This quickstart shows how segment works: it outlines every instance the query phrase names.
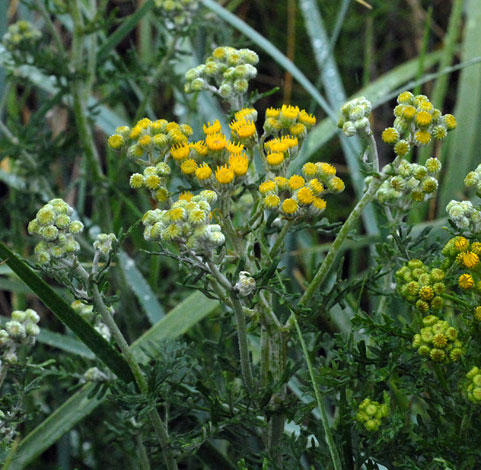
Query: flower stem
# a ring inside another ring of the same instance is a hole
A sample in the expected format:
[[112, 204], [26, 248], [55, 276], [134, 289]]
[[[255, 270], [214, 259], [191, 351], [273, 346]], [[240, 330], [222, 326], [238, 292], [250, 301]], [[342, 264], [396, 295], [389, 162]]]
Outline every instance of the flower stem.
[[311, 381], [315, 396], [321, 415], [321, 420], [324, 430], [326, 442], [329, 449], [330, 454], [334, 469], [335, 470], [342, 470], [341, 464], [338, 452], [334, 442], [329, 424], [325, 407], [319, 393], [319, 386], [316, 379], [310, 357], [299, 325], [295, 316], [294, 315], [293, 320], [302, 348], [303, 352], [308, 368]]

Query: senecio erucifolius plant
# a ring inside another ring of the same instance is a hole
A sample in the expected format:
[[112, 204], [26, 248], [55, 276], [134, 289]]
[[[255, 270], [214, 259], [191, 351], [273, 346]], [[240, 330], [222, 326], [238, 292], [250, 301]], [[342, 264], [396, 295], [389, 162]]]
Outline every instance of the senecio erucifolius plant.
[[[27, 229], [32, 239], [34, 265], [16, 258], [1, 243], [0, 253], [23, 279], [34, 280], [34, 291], [90, 350], [66, 333], [60, 346], [81, 356], [76, 362], [33, 364], [28, 349], [39, 335], [39, 316], [32, 310], [15, 310], [0, 331], [0, 385], [21, 389], [18, 377], [34, 371], [69, 385], [84, 400], [74, 413], [99, 406], [106, 399], [104, 432], [111, 441], [125, 443], [111, 455], [131, 453], [135, 468], [281, 470], [321, 468], [339, 470], [400, 468], [407, 470], [453, 468], [472, 470], [481, 465], [481, 455], [472, 438], [481, 423], [477, 408], [481, 402], [481, 207], [473, 200], [450, 201], [446, 208], [448, 219], [439, 236], [411, 221], [436, 204], [436, 193], [443, 178], [439, 147], [457, 127], [455, 116], [441, 112], [426, 96], [403, 90], [394, 106], [394, 122], [376, 136], [375, 109], [367, 97], [358, 96], [341, 106], [336, 131], [363, 174], [351, 184], [346, 170], [327, 152], [307, 156], [309, 146], [322, 130], [313, 114], [289, 102], [264, 107], [253, 87], [260, 67], [258, 54], [248, 48], [216, 47], [205, 62], [192, 68], [180, 68], [184, 81], [176, 89], [189, 113], [157, 117], [146, 100], [104, 140], [105, 152], [96, 152], [99, 136], [88, 132], [89, 121], [78, 106], [81, 72], [71, 75], [75, 107], [89, 159], [81, 171], [98, 171], [93, 183], [98, 189], [91, 206], [73, 202], [91, 197], [82, 184], [58, 198], [50, 186], [41, 186], [42, 202], [32, 210]], [[166, 60], [173, 62], [179, 47], [186, 54], [186, 43], [203, 1], [154, 1], [151, 5], [158, 21], [163, 18], [173, 45]], [[30, 444], [11, 445], [17, 431], [21, 407], [11, 399], [0, 415], [0, 428], [13, 458]], [[40, 41], [34, 29], [18, 24], [3, 40], [8, 44]], [[204, 92], [221, 102], [199, 121], [191, 116]], [[464, 184], [481, 195], [481, 167], [468, 172]], [[81, 418], [69, 416], [75, 398], [60, 409], [75, 425]], [[122, 202], [111, 214], [109, 191]], [[56, 282], [56, 293], [31, 268]], [[357, 256], [346, 250], [367, 244], [371, 247]], [[47, 344], [59, 344], [58, 336], [45, 334]], [[297, 255], [307, 259], [301, 270], [294, 264]], [[132, 217], [127, 227], [123, 222], [124, 206]], [[350, 209], [347, 203], [350, 191], [358, 196]], [[343, 262], [353, 257], [354, 273]], [[184, 300], [186, 289], [198, 291]], [[47, 423], [62, 421], [56, 413]]]

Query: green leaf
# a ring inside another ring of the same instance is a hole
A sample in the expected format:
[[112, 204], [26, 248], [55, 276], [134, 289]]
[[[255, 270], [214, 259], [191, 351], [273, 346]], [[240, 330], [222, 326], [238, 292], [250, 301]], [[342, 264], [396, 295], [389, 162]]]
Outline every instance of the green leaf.
[[85, 320], [74, 311], [68, 303], [64, 300], [41, 278], [23, 261], [19, 258], [8, 248], [4, 244], [0, 242], [0, 256], [17, 275], [33, 291], [61, 322], [71, 329], [84, 344], [108, 367], [121, 379], [127, 382], [133, 381], [133, 377], [127, 362], [119, 352], [111, 345]]
[[[43, 422], [38, 426], [20, 442], [10, 469], [15, 470], [20, 470], [24, 468], [49, 447], [56, 442], [59, 438], [92, 412], [105, 399], [87, 398], [94, 389], [95, 384], [87, 384], [57, 409]], [[140, 361], [145, 360], [145, 355], [141, 352], [141, 347], [147, 347], [149, 342], [161, 340], [167, 338], [173, 339], [183, 334], [190, 328], [207, 316], [219, 307], [219, 302], [207, 298], [199, 292], [194, 292], [171, 311], [154, 326], [131, 345], [135, 355]]]
[[129, 286], [136, 296], [150, 321], [152, 325], [158, 322], [161, 318], [165, 316], [165, 313], [162, 307], [158, 302], [155, 294], [136, 266], [134, 261], [124, 252], [120, 252], [118, 256], [120, 267], [126, 279]]

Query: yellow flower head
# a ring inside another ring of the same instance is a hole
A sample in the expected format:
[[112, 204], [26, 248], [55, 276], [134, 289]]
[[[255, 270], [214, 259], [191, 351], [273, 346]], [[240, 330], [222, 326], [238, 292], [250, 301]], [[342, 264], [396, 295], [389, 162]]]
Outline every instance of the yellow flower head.
[[427, 126], [431, 123], [432, 119], [432, 115], [429, 112], [425, 111], [421, 111], [417, 113], [415, 117], [415, 121], [417, 125], [423, 127]]
[[418, 107], [419, 111], [423, 111], [428, 112], [431, 114], [433, 113], [434, 107], [432, 103], [428, 101], [424, 101], [420, 103], [419, 102]]
[[141, 188], [143, 186], [144, 182], [144, 177], [143, 175], [138, 173], [135, 173], [131, 175], [130, 180], [130, 186], [135, 189]]
[[309, 162], [305, 164], [304, 164], [302, 168], [302, 172], [306, 178], [310, 179], [315, 177], [318, 173], [318, 169], [315, 163]]
[[259, 185], [259, 189], [260, 193], [264, 195], [272, 192], [272, 193], [276, 191], [276, 185], [274, 181], [268, 180]]
[[154, 134], [155, 133], [163, 133], [165, 130], [166, 126], [168, 123], [169, 122], [164, 119], [160, 119], [151, 123], [150, 127]]
[[277, 195], [273, 194], [268, 194], [264, 199], [264, 203], [265, 207], [269, 209], [273, 209], [278, 207], [280, 203], [280, 199]]
[[411, 92], [407, 91], [403, 91], [405, 92], [400, 93], [397, 99], [397, 102], [400, 104], [410, 104], [414, 96]]
[[431, 135], [428, 131], [422, 130], [420, 130], [415, 133], [415, 142], [419, 145], [427, 145], [431, 140]]
[[145, 129], [150, 126], [152, 122], [151, 120], [147, 118], [143, 118], [137, 122], [136, 127], [138, 126], [139, 128], [144, 129]]
[[183, 144], [187, 142], [188, 140], [187, 136], [186, 136], [182, 133], [178, 127], [168, 131], [168, 137], [172, 145], [179, 144]]
[[188, 157], [190, 150], [189, 145], [183, 144], [178, 144], [180, 145], [173, 146], [171, 147], [170, 152], [171, 155], [173, 159], [177, 161], [181, 161]]
[[320, 175], [326, 177], [332, 176], [336, 175], [336, 170], [334, 166], [330, 164], [323, 162], [317, 162], [316, 165], [318, 167]]
[[473, 277], [469, 274], [465, 273], [460, 276], [458, 282], [459, 286], [463, 289], [469, 289], [473, 287], [474, 286], [474, 282]]
[[271, 153], [266, 156], [266, 158], [267, 164], [271, 167], [275, 168], [281, 166], [284, 161], [284, 157], [283, 153]]
[[204, 181], [209, 179], [210, 178], [212, 174], [212, 170], [208, 164], [204, 163], [198, 167], [195, 171], [195, 175], [200, 181]]
[[315, 195], [317, 195], [321, 194], [324, 190], [325, 189], [323, 184], [316, 178], [313, 179], [308, 182], [308, 185], [311, 190], [312, 190]]
[[410, 145], [407, 140], [402, 139], [404, 140], [400, 140], [395, 144], [394, 148], [394, 152], [398, 155], [401, 156], [405, 156], [410, 150]]
[[401, 117], [409, 121], [415, 117], [417, 111], [415, 107], [410, 105], [406, 105], [408, 106], [404, 106], [401, 112]]
[[241, 143], [234, 143], [230, 141], [228, 141], [226, 147], [226, 148], [230, 155], [231, 154], [240, 154], [244, 148], [244, 145]]
[[242, 119], [242, 120], [233, 121], [230, 125], [232, 132], [236, 134], [240, 139], [245, 139], [254, 136], [256, 133], [256, 129], [255, 125], [253, 121], [249, 120]]
[[443, 119], [448, 131], [454, 130], [457, 126], [457, 122], [455, 118], [452, 114], [447, 114], [443, 116]]
[[304, 178], [302, 176], [298, 175], [293, 175], [289, 178], [288, 182], [289, 188], [293, 191], [294, 191], [304, 186], [305, 182]]
[[221, 132], [221, 126], [220, 121], [216, 120], [211, 123], [213, 124], [209, 123], [203, 125], [203, 130], [206, 135], [213, 134], [215, 134]]
[[308, 205], [312, 203], [314, 198], [314, 195], [312, 190], [308, 187], [304, 186], [305, 187], [300, 188], [297, 193], [297, 199], [300, 203], [304, 205]]
[[187, 159], [182, 163], [180, 168], [182, 173], [188, 175], [193, 175], [196, 171], [197, 167], [197, 163], [192, 159]]
[[310, 129], [312, 127], [316, 124], [316, 117], [311, 114], [307, 113], [305, 110], [301, 110], [298, 117], [299, 122], [303, 124], [308, 128]]
[[430, 286], [423, 286], [419, 291], [419, 297], [423, 300], [431, 300], [434, 296], [434, 292], [432, 287]]
[[266, 150], [271, 152], [274, 153], [279, 153], [277, 152], [283, 153], [288, 151], [289, 147], [289, 146], [286, 142], [279, 139], [273, 139], [266, 142], [265, 142], [264, 146]]
[[327, 183], [330, 190], [337, 193], [341, 192], [345, 189], [345, 185], [342, 179], [336, 176], [330, 179]]
[[275, 108], [269, 107], [271, 108], [267, 108], [265, 112], [265, 117], [268, 118], [274, 118], [274, 119], [278, 118], [281, 112], [281, 109], [277, 108]]
[[217, 180], [220, 184], [229, 184], [233, 181], [234, 177], [234, 171], [226, 165], [222, 166], [216, 168], [215, 176]]
[[152, 143], [152, 139], [151, 136], [146, 134], [147, 135], [143, 135], [140, 139], [139, 137], [138, 143], [141, 147], [145, 149], [147, 147]]
[[282, 191], [288, 188], [288, 179], [284, 177], [280, 176], [276, 176], [274, 179], [275, 184], [278, 189]]
[[244, 154], [233, 154], [229, 156], [229, 168], [232, 169], [237, 176], [243, 176], [247, 173], [248, 169], [249, 163], [248, 157]]
[[135, 140], [141, 135], [143, 129], [141, 127], [137, 126], [135, 126], [131, 131], [129, 135], [129, 138]]
[[462, 253], [462, 259], [464, 266], [468, 268], [468, 269], [476, 267], [479, 263], [479, 259], [478, 255], [471, 251], [467, 251], [467, 252]]
[[178, 200], [183, 200], [187, 201], [187, 202], [191, 200], [193, 196], [193, 193], [189, 191], [185, 191], [181, 193], [180, 193], [178, 197]]
[[306, 127], [303, 123], [298, 122], [289, 127], [289, 132], [294, 136], [304, 137], [306, 135], [307, 131]]
[[459, 236], [454, 239], [454, 248], [459, 252], [463, 252], [468, 250], [469, 246], [469, 242], [465, 237]]
[[196, 154], [200, 157], [204, 157], [206, 156], [208, 152], [208, 148], [206, 145], [204, 140], [201, 140], [194, 143], [189, 143], [189, 147], [194, 150]]
[[289, 149], [296, 148], [298, 145], [298, 138], [294, 136], [288, 136], [283, 136], [281, 140], [282, 140], [282, 142], [286, 143]]
[[399, 133], [395, 128], [391, 127], [389, 127], [384, 130], [381, 136], [382, 139], [385, 143], [390, 144], [395, 144], [399, 139]]
[[184, 208], [180, 207], [174, 207], [167, 212], [167, 216], [170, 221], [172, 222], [176, 222], [181, 220], [186, 216], [186, 212]]
[[157, 175], [150, 175], [146, 177], [145, 176], [144, 183], [145, 185], [148, 189], [153, 190], [157, 189], [160, 185], [161, 181], [160, 177]]
[[297, 106], [286, 105], [282, 105], [281, 111], [280, 114], [280, 119], [287, 122], [294, 122], [297, 118], [299, 114], [300, 110]]
[[237, 121], [242, 120], [250, 120], [255, 122], [257, 119], [257, 115], [258, 115], [257, 111], [253, 108], [244, 108], [236, 112], [234, 116]]
[[113, 134], [115, 135], [110, 136], [108, 140], [108, 144], [112, 149], [117, 150], [122, 147], [125, 143], [124, 139], [121, 135], [117, 134]]
[[224, 149], [227, 143], [227, 140], [224, 134], [220, 133], [215, 133], [211, 134], [206, 135], [206, 142], [207, 148], [211, 151], [220, 151]]
[[314, 197], [311, 205], [311, 209], [314, 209], [317, 214], [318, 214], [324, 211], [326, 207], [326, 201], [323, 199], [318, 197]]
[[298, 204], [295, 200], [291, 198], [288, 198], [283, 201], [281, 208], [283, 212], [287, 215], [293, 215], [297, 212], [299, 208]]
[[160, 187], [154, 194], [156, 200], [160, 202], [164, 202], [167, 200], [168, 196], [168, 192], [166, 188], [164, 187]]

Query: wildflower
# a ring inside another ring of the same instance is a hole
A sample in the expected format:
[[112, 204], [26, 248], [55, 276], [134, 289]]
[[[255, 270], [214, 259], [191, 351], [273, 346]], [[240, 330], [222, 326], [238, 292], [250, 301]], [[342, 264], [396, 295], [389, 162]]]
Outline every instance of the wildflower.
[[478, 255], [473, 252], [469, 251], [462, 253], [462, 260], [464, 264], [468, 269], [476, 267], [479, 263], [479, 259]]
[[281, 153], [271, 153], [266, 156], [266, 161], [269, 166], [275, 168], [279, 167], [284, 161], [284, 155]]
[[224, 166], [217, 167], [215, 174], [215, 176], [217, 180], [220, 184], [228, 184], [232, 182], [234, 178], [234, 171], [231, 169], [226, 166], [228, 165], [224, 165]]
[[117, 150], [122, 147], [125, 143], [124, 138], [121, 136], [123, 135], [115, 134], [111, 136], [110, 136], [108, 140], [108, 144], [112, 149]]
[[219, 121], [217, 120], [216, 120], [211, 123], [213, 124], [209, 123], [203, 125], [203, 130], [206, 135], [215, 134], [221, 132], [221, 126]]
[[243, 176], [247, 173], [248, 169], [249, 161], [247, 156], [242, 154], [229, 155], [229, 166], [234, 172], [236, 176]]
[[179, 161], [181, 161], [188, 157], [190, 150], [189, 146], [185, 144], [177, 144], [176, 146], [172, 146], [170, 150], [170, 153], [174, 160]]
[[312, 203], [314, 198], [314, 195], [311, 189], [305, 186], [304, 185], [297, 193], [297, 199], [301, 204], [308, 205]]
[[225, 136], [221, 133], [215, 133], [211, 134], [206, 135], [206, 144], [208, 149], [212, 151], [219, 151], [224, 149], [227, 143], [227, 140]]
[[391, 127], [385, 129], [382, 134], [382, 140], [386, 143], [391, 144], [395, 144], [399, 139], [399, 133], [395, 128]]
[[289, 188], [293, 191], [294, 191], [304, 186], [305, 182], [304, 178], [302, 176], [298, 175], [293, 175], [289, 178], [288, 182]]
[[264, 195], [271, 192], [275, 192], [276, 188], [276, 183], [275, 183], [272, 181], [269, 180], [264, 182], [259, 185], [259, 189], [260, 193]]
[[192, 159], [185, 159], [180, 168], [182, 172], [183, 173], [187, 175], [193, 175], [196, 171], [197, 167], [197, 163]]
[[202, 182], [206, 182], [204, 181], [209, 180], [212, 174], [212, 170], [208, 164], [204, 163], [198, 167], [195, 171], [195, 177]]
[[460, 276], [458, 282], [459, 286], [463, 289], [469, 289], [473, 287], [474, 286], [474, 282], [473, 277], [469, 274], [465, 273]]
[[280, 203], [280, 199], [277, 195], [273, 194], [268, 194], [264, 199], [264, 203], [265, 207], [269, 209], [273, 209], [278, 207]]
[[283, 212], [287, 215], [291, 216], [296, 214], [298, 210], [299, 206], [295, 200], [291, 198], [288, 198], [283, 201], [281, 208]]

